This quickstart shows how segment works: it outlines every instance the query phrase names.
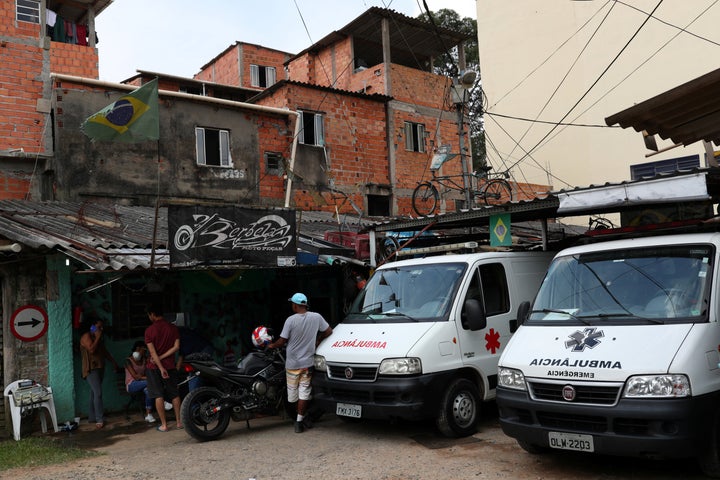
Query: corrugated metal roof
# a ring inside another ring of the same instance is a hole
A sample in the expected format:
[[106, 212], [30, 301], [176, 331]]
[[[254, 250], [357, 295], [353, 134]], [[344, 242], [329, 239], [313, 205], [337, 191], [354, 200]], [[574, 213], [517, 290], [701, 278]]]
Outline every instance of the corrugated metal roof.
[[[103, 204], [95, 202], [39, 202], [15, 200], [0, 201], [0, 234], [9, 241], [22, 244], [27, 249], [46, 251], [51, 250], [60, 251], [95, 270], [151, 268], [151, 259], [154, 266], [169, 266], [167, 243], [167, 208], [159, 208], [155, 223], [155, 208]], [[155, 252], [154, 259], [152, 249], [155, 237]], [[154, 235], [155, 224], [157, 229]]]
[[[161, 207], [156, 210], [152, 207], [127, 206], [94, 202], [40, 202], [17, 200], [0, 201], [0, 235], [10, 243], [20, 243], [23, 247], [23, 254], [30, 250], [44, 252], [57, 250], [80, 262], [93, 270], [131, 270], [170, 267], [168, 244], [168, 231], [167, 208]], [[330, 212], [305, 212], [297, 211], [297, 218], [300, 234], [322, 239], [326, 231], [356, 231], [370, 224], [370, 220], [341, 215], [340, 221]]]
[[382, 44], [382, 21], [385, 17], [391, 21], [389, 45], [391, 45], [393, 62], [409, 65], [417, 65], [417, 57], [437, 57], [461, 42], [468, 40], [472, 37], [440, 26], [435, 27], [431, 24], [418, 19], [406, 16], [394, 10], [377, 7], [371, 7], [344, 27], [329, 34], [325, 37], [288, 60], [286, 64], [299, 57], [309, 51], [314, 52], [320, 50], [337, 41], [348, 36], [352, 36], [357, 44], [361, 41], [373, 46], [378, 51]]
[[677, 144], [688, 145], [703, 140], [720, 145], [720, 68], [606, 118], [605, 122], [609, 126], [617, 124], [624, 128], [632, 127], [639, 132], [645, 130], [651, 135], [658, 135], [664, 139], [670, 139]]

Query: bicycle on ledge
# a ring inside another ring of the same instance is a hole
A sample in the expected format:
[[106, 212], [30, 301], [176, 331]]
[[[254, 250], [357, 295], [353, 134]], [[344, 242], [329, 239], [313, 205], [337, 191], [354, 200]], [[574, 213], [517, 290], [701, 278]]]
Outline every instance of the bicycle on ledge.
[[471, 187], [471, 196], [477, 204], [481, 199], [488, 206], [503, 204], [513, 200], [512, 188], [507, 179], [509, 175], [508, 171], [491, 173], [492, 166], [481, 167], [480, 173], [476, 172], [466, 174], [448, 175], [437, 175], [435, 169], [431, 169], [433, 177], [427, 181], [419, 183], [412, 193], [412, 206], [417, 215], [424, 216], [433, 214], [437, 207], [440, 196], [438, 186], [442, 189], [444, 194], [450, 191], [458, 191], [464, 194], [463, 177], [467, 175], [470, 185], [473, 185], [473, 181], [478, 184], [483, 183], [481, 187], [477, 189]]

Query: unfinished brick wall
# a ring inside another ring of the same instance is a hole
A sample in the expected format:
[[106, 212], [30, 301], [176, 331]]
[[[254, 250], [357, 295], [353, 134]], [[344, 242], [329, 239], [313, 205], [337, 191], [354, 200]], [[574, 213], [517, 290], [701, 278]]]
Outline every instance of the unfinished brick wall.
[[99, 79], [99, 65], [98, 53], [96, 49], [87, 46], [56, 42], [51, 42], [50, 57], [50, 69], [52, 73], [58, 73], [95, 79]]
[[[48, 42], [40, 24], [17, 21], [15, 15], [15, 2], [0, 2], [0, 66], [0, 150], [13, 150], [22, 149], [24, 154], [45, 153], [43, 134], [49, 134], [49, 113], [40, 111], [38, 101], [50, 99], [44, 98], [44, 82], [49, 82], [49, 73], [59, 73], [98, 79], [98, 55], [96, 49], [86, 46], [66, 44], [57, 42]], [[18, 192], [27, 193], [27, 179], [5, 174], [4, 178], [0, 178], [0, 198], [16, 198]], [[48, 43], [50, 48], [44, 48]]]
[[194, 78], [200, 80], [246, 88], [261, 88], [251, 85], [250, 64], [266, 67], [275, 67], [277, 81], [285, 79], [285, 73], [283, 63], [290, 57], [288, 53], [248, 43], [239, 42], [224, 51], [202, 69]]
[[445, 98], [449, 98], [449, 88], [451, 84], [450, 78], [411, 68], [396, 64], [392, 64], [391, 69], [391, 80], [392, 96], [398, 100], [419, 105], [435, 108], [448, 108], [448, 103]]
[[[295, 84], [290, 84], [258, 102], [264, 105], [280, 107], [287, 106], [293, 111], [304, 110], [322, 113], [324, 126], [327, 161], [330, 168], [327, 173], [328, 180], [341, 194], [321, 193], [311, 189], [293, 186], [293, 205], [303, 209], [333, 211], [337, 208], [342, 214], [355, 212], [347, 197], [358, 205], [363, 205], [366, 184], [390, 184], [385, 131], [385, 103], [377, 100], [347, 95]], [[291, 139], [295, 125], [293, 121], [289, 126]]]

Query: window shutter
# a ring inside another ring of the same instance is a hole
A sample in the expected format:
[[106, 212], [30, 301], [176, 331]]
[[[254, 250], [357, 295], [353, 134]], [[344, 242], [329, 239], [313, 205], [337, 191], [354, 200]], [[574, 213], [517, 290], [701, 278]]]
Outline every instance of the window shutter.
[[196, 138], [196, 149], [197, 165], [206, 165], [205, 146], [205, 138], [204, 133], [205, 133], [203, 128], [195, 128]]
[[299, 115], [297, 121], [300, 122], [300, 129], [298, 133], [298, 143], [303, 144], [305, 144], [305, 112], [301, 111], [300, 110]]
[[315, 132], [315, 144], [321, 146], [325, 144], [324, 139], [323, 120], [323, 116], [319, 114], [314, 114]]
[[266, 87], [269, 87], [276, 83], [276, 69], [273, 67], [266, 67]]
[[409, 122], [405, 122], [404, 127], [405, 133], [404, 131], [405, 137], [405, 148], [410, 151], [414, 150], [413, 147], [413, 131], [412, 124]]
[[225, 130], [221, 130], [219, 133], [220, 145], [220, 165], [228, 167], [231, 166], [230, 158], [229, 137], [229, 132]]
[[417, 125], [418, 135], [418, 146], [417, 151], [420, 152], [425, 152], [425, 128], [423, 124], [419, 124]]
[[251, 64], [250, 66], [251, 86], [255, 86], [255, 87], [259, 86], [259, 70], [258, 65]]

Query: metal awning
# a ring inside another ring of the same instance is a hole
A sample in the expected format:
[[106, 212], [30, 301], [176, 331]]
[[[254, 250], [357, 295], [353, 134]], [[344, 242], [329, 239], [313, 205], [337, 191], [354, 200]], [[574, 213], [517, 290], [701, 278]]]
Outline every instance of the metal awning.
[[689, 145], [699, 141], [705, 141], [720, 145], [720, 68], [606, 118], [605, 122], [609, 126], [617, 124], [624, 128], [632, 127], [638, 132], [646, 131], [650, 135], [658, 135], [663, 139], [670, 139], [676, 144]]

